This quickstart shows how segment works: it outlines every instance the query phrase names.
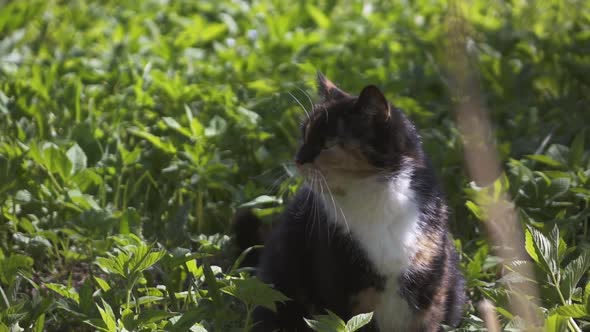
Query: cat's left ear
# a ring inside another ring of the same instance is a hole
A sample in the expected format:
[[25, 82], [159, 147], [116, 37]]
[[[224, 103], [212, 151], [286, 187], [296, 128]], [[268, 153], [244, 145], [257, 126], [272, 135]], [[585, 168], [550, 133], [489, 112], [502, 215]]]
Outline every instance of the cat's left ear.
[[332, 101], [351, 96], [349, 94], [339, 88], [332, 82], [328, 79], [319, 71], [317, 73], [317, 77], [318, 91], [323, 101]]
[[357, 100], [356, 104], [357, 108], [364, 112], [378, 117], [383, 120], [389, 119], [390, 115], [390, 106], [382, 92], [377, 87], [373, 85], [369, 85], [364, 88], [360, 94]]

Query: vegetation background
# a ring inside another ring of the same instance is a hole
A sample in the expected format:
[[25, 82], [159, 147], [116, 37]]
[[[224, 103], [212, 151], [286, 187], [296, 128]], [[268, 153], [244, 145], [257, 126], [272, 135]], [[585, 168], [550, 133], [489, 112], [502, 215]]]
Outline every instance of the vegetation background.
[[[425, 147], [438, 170], [453, 210], [452, 226], [471, 298], [460, 331], [485, 330], [477, 302], [486, 298], [496, 306], [502, 330], [578, 331], [590, 328], [589, 243], [590, 193], [590, 151], [588, 143], [590, 114], [590, 6], [588, 1], [466, 1], [452, 5], [445, 1], [375, 1], [227, 0], [131, 1], [33, 0], [0, 2], [0, 331], [187, 331], [249, 330], [251, 310], [257, 305], [271, 306], [283, 297], [238, 267], [238, 254], [231, 243], [231, 218], [238, 206], [249, 206], [272, 221], [298, 184], [290, 165], [299, 135], [299, 121], [315, 96], [314, 78], [318, 69], [347, 90], [357, 93], [365, 84], [378, 84], [395, 104], [404, 109], [422, 131]], [[464, 20], [467, 38], [458, 46], [467, 54], [494, 130], [493, 138], [505, 173], [490, 186], [474, 186], [467, 174], [454, 110], [462, 96], [453, 95], [447, 63], [453, 51], [447, 22], [454, 19]], [[502, 197], [511, 197], [526, 239], [526, 257], [501, 258], [487, 236], [486, 204]], [[322, 330], [353, 331], [356, 327], [332, 317], [317, 317], [309, 323]], [[531, 303], [532, 322], [515, 315], [510, 303]], [[534, 282], [540, 288], [538, 295], [523, 294], [517, 285]], [[524, 278], [516, 267], [526, 265], [534, 269], [537, 278]]]

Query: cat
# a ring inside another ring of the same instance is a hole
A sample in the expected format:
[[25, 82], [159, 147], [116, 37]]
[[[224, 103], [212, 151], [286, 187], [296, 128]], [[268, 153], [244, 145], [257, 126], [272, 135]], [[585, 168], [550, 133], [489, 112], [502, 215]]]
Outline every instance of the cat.
[[[258, 277], [292, 299], [278, 305], [276, 313], [261, 307], [254, 311], [255, 331], [309, 331], [303, 319], [330, 310], [345, 320], [362, 313], [374, 312], [372, 321], [364, 331], [441, 331], [441, 324], [457, 326], [462, 316], [465, 299], [464, 280], [458, 268], [458, 257], [447, 224], [449, 212], [432, 167], [421, 146], [421, 139], [414, 125], [399, 109], [388, 103], [382, 92], [374, 85], [366, 86], [357, 97], [342, 90], [318, 72], [318, 83], [321, 99], [307, 115], [302, 126], [302, 141], [295, 157], [295, 165], [306, 181], [283, 213], [281, 221], [272, 231], [259, 258]], [[260, 222], [250, 213], [244, 211], [237, 217], [238, 239], [243, 247], [254, 243]]]

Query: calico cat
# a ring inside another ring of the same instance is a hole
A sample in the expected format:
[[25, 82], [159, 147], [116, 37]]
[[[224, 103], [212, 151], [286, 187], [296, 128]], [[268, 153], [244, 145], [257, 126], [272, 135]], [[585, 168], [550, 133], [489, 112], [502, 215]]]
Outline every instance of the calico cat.
[[[261, 307], [254, 312], [255, 331], [307, 331], [303, 318], [322, 313], [326, 308], [346, 320], [357, 314], [374, 311], [372, 323], [364, 329], [370, 331], [441, 331], [441, 324], [456, 326], [461, 318], [465, 301], [464, 280], [458, 269], [458, 258], [447, 226], [448, 208], [439, 188], [435, 174], [421, 146], [420, 137], [414, 126], [401, 110], [389, 104], [380, 90], [372, 85], [365, 87], [358, 97], [347, 94], [318, 72], [318, 83], [321, 100], [308, 115], [302, 126], [302, 142], [295, 158], [296, 165], [306, 184], [300, 189], [267, 240], [258, 265], [258, 276], [292, 299], [278, 306], [276, 314]], [[259, 224], [251, 214], [245, 213], [236, 222], [239, 227], [237, 236], [244, 246], [251, 244], [240, 231], [247, 230], [254, 235]]]

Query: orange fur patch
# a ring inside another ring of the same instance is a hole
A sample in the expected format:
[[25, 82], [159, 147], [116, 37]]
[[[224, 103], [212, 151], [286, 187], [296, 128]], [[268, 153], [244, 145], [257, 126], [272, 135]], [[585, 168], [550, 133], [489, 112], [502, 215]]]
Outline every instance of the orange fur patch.
[[349, 175], [361, 177], [375, 174], [377, 171], [374, 166], [371, 165], [358, 148], [343, 147], [336, 145], [322, 151], [316, 159], [315, 163], [322, 169], [328, 169], [329, 171], [344, 172], [349, 174]]
[[417, 248], [416, 252], [413, 258], [413, 262], [418, 266], [423, 267], [429, 267], [431, 263], [439, 252], [439, 247], [440, 240], [438, 236], [432, 236], [432, 234], [425, 234], [418, 239], [416, 248]]

